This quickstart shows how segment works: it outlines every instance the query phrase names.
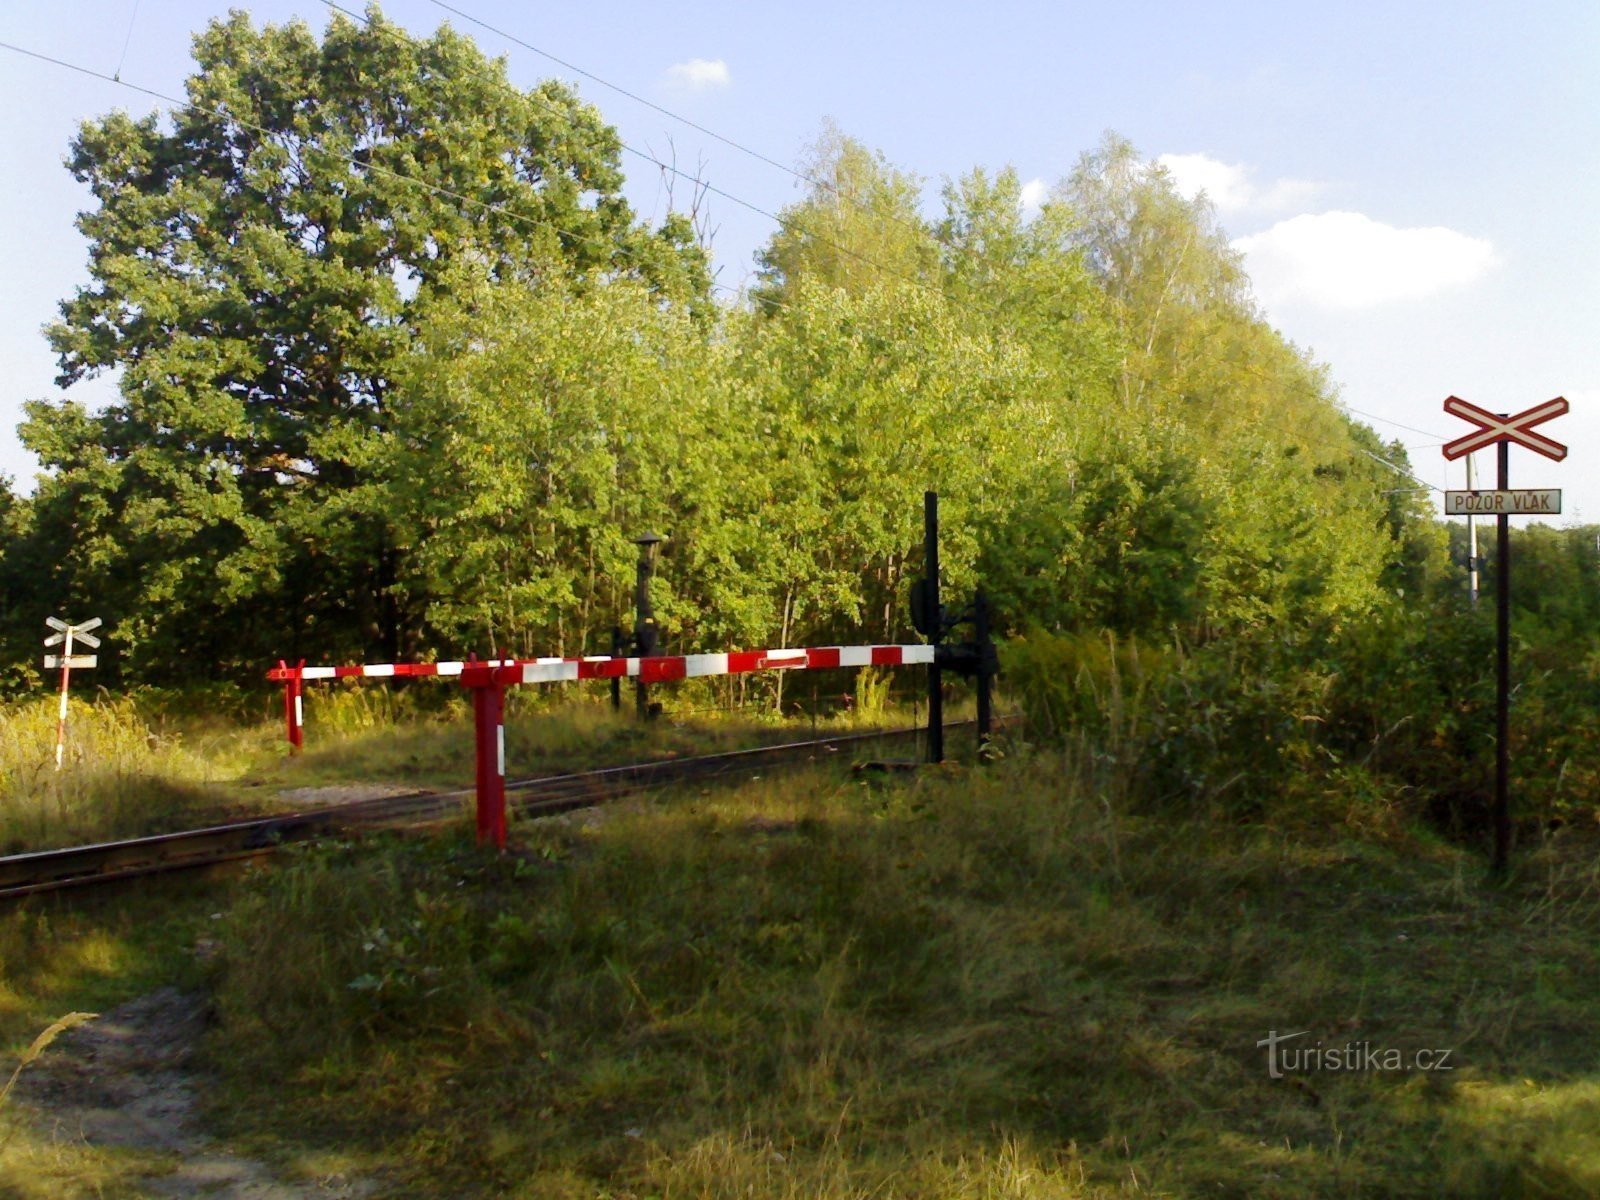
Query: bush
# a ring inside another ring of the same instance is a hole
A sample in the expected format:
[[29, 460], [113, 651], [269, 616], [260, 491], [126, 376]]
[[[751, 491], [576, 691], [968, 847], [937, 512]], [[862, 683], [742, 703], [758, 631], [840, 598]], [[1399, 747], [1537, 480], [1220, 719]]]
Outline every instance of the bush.
[[[1454, 826], [1479, 824], [1492, 788], [1494, 712], [1493, 632], [1491, 615], [1438, 606], [1423, 616], [1396, 604], [1334, 631], [1255, 632], [1188, 647], [1176, 641], [1162, 647], [1105, 632], [1058, 634], [1034, 631], [1010, 641], [1003, 651], [1008, 681], [1037, 737], [1083, 746], [1101, 766], [1114, 766], [1149, 798], [1200, 801], [1246, 817], [1268, 804], [1322, 797], [1330, 780], [1361, 781], [1349, 791], [1374, 798], [1375, 812], [1389, 810], [1395, 793], [1409, 794], [1409, 812], [1446, 814]], [[1518, 814], [1531, 821], [1565, 820], [1594, 812], [1600, 800], [1600, 651], [1583, 645], [1517, 645], [1512, 716], [1513, 788]]]

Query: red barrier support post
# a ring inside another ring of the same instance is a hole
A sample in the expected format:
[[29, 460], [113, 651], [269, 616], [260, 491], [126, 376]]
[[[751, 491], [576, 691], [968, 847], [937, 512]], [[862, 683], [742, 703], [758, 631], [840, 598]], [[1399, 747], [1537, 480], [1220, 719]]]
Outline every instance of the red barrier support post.
[[279, 669], [283, 672], [285, 717], [287, 737], [290, 755], [299, 755], [303, 749], [303, 669], [306, 661], [302, 659], [292, 668], [283, 660], [279, 660]]
[[496, 848], [505, 849], [507, 834], [505, 788], [504, 687], [496, 682], [473, 687], [475, 726], [476, 772], [476, 809], [477, 833], [480, 843], [492, 841]]

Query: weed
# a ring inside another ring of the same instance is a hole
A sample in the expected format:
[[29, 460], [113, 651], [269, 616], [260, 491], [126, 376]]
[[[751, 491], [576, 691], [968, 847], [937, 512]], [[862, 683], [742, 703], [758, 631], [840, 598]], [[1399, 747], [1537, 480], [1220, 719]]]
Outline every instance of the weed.
[[70, 710], [67, 749], [61, 771], [54, 766], [57, 708], [54, 698], [16, 702], [0, 707], [0, 846], [15, 851], [144, 832], [163, 826], [175, 827], [203, 803], [201, 786], [209, 775], [208, 765], [172, 738], [152, 730], [131, 700], [101, 694], [92, 701], [74, 700]]
[[2, 1109], [23, 1070], [37, 1059], [55, 1040], [60, 1034], [99, 1015], [95, 1013], [73, 1012], [55, 1020], [39, 1033], [20, 1056], [18, 1064], [5, 1084], [0, 1090], [0, 1109]]

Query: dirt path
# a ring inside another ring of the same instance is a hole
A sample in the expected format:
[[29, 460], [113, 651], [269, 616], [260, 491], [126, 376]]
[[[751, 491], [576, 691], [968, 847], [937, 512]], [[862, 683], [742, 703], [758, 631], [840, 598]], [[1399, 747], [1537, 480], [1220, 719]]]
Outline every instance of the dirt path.
[[58, 1141], [101, 1148], [124, 1148], [173, 1155], [178, 1165], [171, 1173], [145, 1178], [137, 1186], [151, 1198], [205, 1197], [209, 1200], [358, 1200], [375, 1195], [375, 1184], [338, 1175], [311, 1181], [287, 1181], [260, 1162], [233, 1155], [211, 1142], [199, 1128], [193, 1056], [206, 1019], [202, 1000], [195, 996], [166, 987], [123, 1005], [67, 1033], [21, 1075], [14, 1098], [32, 1112], [43, 1134]]
[[275, 796], [279, 804], [291, 811], [297, 811], [336, 807], [341, 805], [412, 794], [420, 790], [414, 785], [367, 783], [314, 786], [280, 790]]

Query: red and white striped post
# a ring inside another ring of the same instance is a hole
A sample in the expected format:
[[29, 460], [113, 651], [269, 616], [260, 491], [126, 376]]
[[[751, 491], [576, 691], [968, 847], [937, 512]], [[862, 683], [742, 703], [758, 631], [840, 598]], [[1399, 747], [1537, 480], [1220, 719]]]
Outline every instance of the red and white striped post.
[[69, 705], [69, 680], [72, 667], [88, 668], [96, 666], [97, 657], [93, 655], [73, 655], [73, 638], [92, 648], [99, 646], [99, 639], [90, 632], [103, 624], [100, 617], [74, 625], [55, 617], [47, 617], [46, 625], [57, 631], [46, 638], [44, 643], [46, 647], [63, 644], [61, 655], [47, 655], [44, 659], [46, 670], [59, 665], [60, 675], [58, 729], [54, 760], [57, 773], [63, 766], [65, 736]]
[[60, 657], [60, 673], [58, 729], [54, 760], [56, 772], [62, 770], [69, 699], [69, 681], [73, 631], [69, 628], [65, 635], [63, 653]]
[[[456, 677], [470, 664], [461, 661], [307, 666], [302, 658], [292, 667], [282, 660], [267, 672], [267, 681], [284, 684], [285, 726], [291, 754], [301, 753], [304, 739], [304, 699], [306, 683], [331, 680]], [[508, 664], [515, 660], [493, 660], [485, 665], [474, 660], [470, 666], [496, 666]]]
[[293, 668], [283, 660], [279, 660], [278, 672], [284, 683], [284, 707], [287, 739], [291, 756], [302, 753], [304, 740], [303, 729], [304, 709], [303, 705], [305, 660], [301, 659]]
[[476, 787], [476, 822], [478, 841], [492, 843], [498, 849], [505, 849], [507, 834], [505, 791], [505, 768], [504, 687], [496, 683], [473, 687], [475, 727]]
[[936, 653], [933, 645], [892, 645], [755, 650], [681, 656], [549, 658], [503, 664], [468, 662], [461, 674], [461, 684], [474, 690], [477, 821], [478, 839], [504, 849], [507, 829], [505, 783], [504, 697], [509, 686], [582, 680], [633, 678], [644, 683], [664, 683], [683, 679], [771, 670], [810, 670], [873, 666], [932, 665]]

